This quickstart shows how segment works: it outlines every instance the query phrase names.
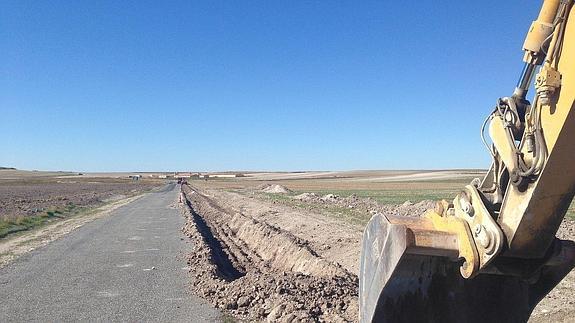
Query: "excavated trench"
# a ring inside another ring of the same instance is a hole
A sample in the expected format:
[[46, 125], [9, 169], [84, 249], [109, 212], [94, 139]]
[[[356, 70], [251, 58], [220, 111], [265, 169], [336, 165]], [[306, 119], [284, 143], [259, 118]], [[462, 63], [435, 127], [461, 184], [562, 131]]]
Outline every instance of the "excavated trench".
[[190, 268], [194, 292], [212, 302], [213, 305], [226, 311], [239, 318], [254, 321], [298, 320], [305, 322], [345, 322], [357, 320], [357, 277], [336, 264], [323, 259], [312, 249], [306, 241], [296, 237], [288, 232], [248, 216], [225, 209], [198, 190], [183, 184], [180, 198], [184, 215], [188, 220], [183, 230], [193, 243], [193, 249], [187, 257]]
[[229, 282], [239, 278], [245, 275], [245, 270], [242, 268], [236, 268], [230, 259], [227, 253], [223, 249], [222, 245], [219, 240], [215, 238], [210, 228], [201, 216], [196, 213], [191, 206], [190, 202], [186, 199], [186, 203], [191, 211], [190, 213], [199, 233], [208, 247], [213, 264], [216, 266], [216, 274], [224, 280]]

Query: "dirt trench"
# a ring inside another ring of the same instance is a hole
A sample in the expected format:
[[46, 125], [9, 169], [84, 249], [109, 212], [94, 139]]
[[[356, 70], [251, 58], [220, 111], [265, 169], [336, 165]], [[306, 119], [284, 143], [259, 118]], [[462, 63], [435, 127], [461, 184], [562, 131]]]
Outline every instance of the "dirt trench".
[[192, 274], [192, 284], [194, 292], [212, 302], [214, 306], [228, 312], [238, 318], [253, 321], [296, 322], [357, 322], [358, 277], [336, 263], [328, 261], [320, 256], [309, 246], [308, 242], [295, 236], [288, 232], [252, 217], [224, 208], [208, 197], [192, 187], [183, 185], [181, 195], [182, 209], [187, 221], [183, 231], [193, 242], [194, 247], [187, 260]]

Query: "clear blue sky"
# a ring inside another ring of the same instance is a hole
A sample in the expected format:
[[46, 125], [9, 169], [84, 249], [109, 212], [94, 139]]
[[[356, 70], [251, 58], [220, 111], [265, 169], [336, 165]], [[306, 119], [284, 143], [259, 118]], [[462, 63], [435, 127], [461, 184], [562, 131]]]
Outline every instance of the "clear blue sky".
[[539, 1], [231, 1], [47, 1], [3, 0], [0, 7], [0, 165], [28, 169], [93, 171], [156, 170], [299, 170], [488, 168], [490, 160], [479, 138], [480, 124], [499, 96], [510, 95], [521, 69], [521, 46], [528, 27], [539, 11]]

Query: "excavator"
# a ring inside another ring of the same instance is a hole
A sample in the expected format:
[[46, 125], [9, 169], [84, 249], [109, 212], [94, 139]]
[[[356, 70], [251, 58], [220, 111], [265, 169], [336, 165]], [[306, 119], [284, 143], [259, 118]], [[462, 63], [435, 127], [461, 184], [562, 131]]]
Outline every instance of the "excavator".
[[360, 322], [527, 322], [535, 306], [575, 267], [575, 242], [556, 238], [557, 231], [567, 212], [575, 193], [575, 11], [572, 0], [544, 0], [537, 19], [531, 24], [523, 45], [524, 68], [511, 96], [499, 98], [481, 128], [482, 139], [492, 158], [492, 164], [483, 179], [475, 179], [450, 201], [442, 200], [420, 217], [413, 217], [376, 214], [364, 229], [360, 264], [359, 308]]

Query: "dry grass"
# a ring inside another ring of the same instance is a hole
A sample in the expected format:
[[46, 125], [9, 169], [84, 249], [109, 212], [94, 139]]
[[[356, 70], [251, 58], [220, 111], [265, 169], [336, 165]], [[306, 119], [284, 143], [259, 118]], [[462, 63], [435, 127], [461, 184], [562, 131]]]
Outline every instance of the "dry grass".
[[127, 178], [101, 177], [73, 177], [60, 172], [30, 172], [1, 170], [0, 175], [0, 239], [11, 234], [32, 229], [63, 218], [72, 216], [89, 209], [103, 205], [111, 201], [135, 195], [149, 190], [160, 185], [165, 181], [145, 179], [136, 182]]
[[81, 212], [81, 209], [76, 207], [74, 204], [70, 204], [63, 208], [54, 209], [43, 212], [41, 214], [32, 216], [3, 216], [0, 220], [0, 239], [5, 237], [11, 234], [32, 229], [43, 225], [58, 219], [75, 215]]
[[193, 180], [190, 184], [204, 188], [208, 188], [230, 190], [254, 190], [266, 183], [272, 183], [282, 185], [293, 191], [292, 195], [298, 194], [304, 192], [313, 192], [321, 195], [330, 193], [339, 195], [343, 197], [354, 194], [361, 197], [369, 197], [385, 204], [397, 204], [402, 203], [408, 200], [415, 203], [424, 200], [452, 199], [461, 189], [471, 181], [472, 177], [466, 178], [438, 180], [410, 181], [398, 182], [362, 182], [337, 179], [297, 179], [269, 181], [257, 181], [241, 179], [219, 179], [206, 181], [200, 180]]
[[[264, 184], [269, 183], [282, 185], [293, 191], [286, 197], [299, 194], [303, 192], [313, 192], [321, 195], [330, 193], [339, 195], [343, 197], [354, 194], [361, 197], [369, 197], [385, 204], [400, 204], [408, 200], [414, 203], [424, 200], [438, 200], [443, 199], [450, 200], [478, 174], [475, 173], [467, 177], [460, 177], [451, 179], [431, 180], [420, 180], [389, 182], [365, 181], [354, 181], [347, 178], [297, 178], [268, 181], [249, 180], [245, 178], [198, 180], [192, 180], [191, 184], [204, 188], [220, 189], [238, 191], [255, 190]], [[575, 202], [573, 202], [568, 211], [566, 217], [575, 220]], [[268, 199], [282, 199], [282, 196], [273, 196]]]

